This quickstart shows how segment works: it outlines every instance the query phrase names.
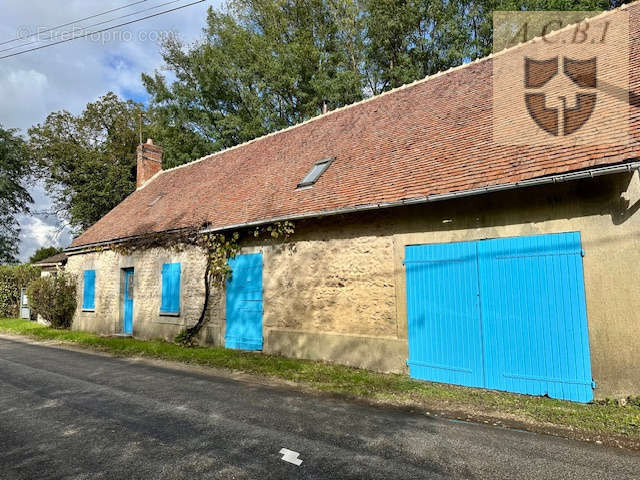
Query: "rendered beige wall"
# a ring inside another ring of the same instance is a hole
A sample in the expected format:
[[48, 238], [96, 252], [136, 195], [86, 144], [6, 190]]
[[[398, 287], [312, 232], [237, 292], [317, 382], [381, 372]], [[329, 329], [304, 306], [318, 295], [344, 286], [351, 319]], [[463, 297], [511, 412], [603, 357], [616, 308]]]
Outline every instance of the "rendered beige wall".
[[[394, 234], [394, 255], [396, 268], [397, 302], [397, 317], [406, 319], [405, 277], [402, 261], [406, 244], [442, 243], [490, 238], [579, 231], [586, 255], [583, 259], [592, 371], [597, 387], [594, 393], [596, 398], [617, 397], [640, 393], [640, 297], [639, 291], [640, 269], [640, 185], [637, 172], [576, 182], [484, 196], [440, 204], [440, 208], [420, 209], [421, 215], [408, 211], [398, 221], [400, 233]], [[407, 337], [406, 329], [400, 335]], [[405, 328], [407, 322], [399, 322]]]
[[[327, 360], [384, 371], [406, 372], [407, 346], [407, 323], [403, 261], [405, 245], [576, 231], [580, 231], [585, 252], [584, 267], [593, 376], [597, 383], [596, 397], [617, 397], [640, 393], [640, 297], [636, 283], [640, 277], [640, 189], [637, 175], [625, 174], [422, 205], [298, 222], [293, 240], [285, 245], [266, 243], [245, 246], [243, 253], [263, 252], [264, 351], [298, 357]], [[196, 322], [203, 301], [202, 273], [204, 265], [201, 253], [193, 249], [177, 254], [156, 249], [126, 258], [106, 252], [70, 256], [67, 268], [80, 274], [85, 267], [97, 269], [96, 313], [78, 311], [74, 328], [110, 333], [121, 331], [122, 268], [135, 266], [134, 336], [171, 338], [184, 326]], [[176, 318], [159, 316], [161, 265], [168, 262], [182, 263], [181, 316]], [[209, 325], [204, 334], [205, 342], [217, 345], [224, 344], [224, 297], [220, 291], [212, 296]]]

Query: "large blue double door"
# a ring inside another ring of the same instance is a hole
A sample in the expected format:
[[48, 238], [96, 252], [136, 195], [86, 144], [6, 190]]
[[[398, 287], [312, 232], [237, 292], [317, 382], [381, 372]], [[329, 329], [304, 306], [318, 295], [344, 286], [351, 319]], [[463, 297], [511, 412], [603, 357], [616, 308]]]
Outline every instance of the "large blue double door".
[[427, 380], [587, 402], [593, 399], [580, 235], [576, 232], [442, 244], [407, 246], [405, 252], [409, 346], [409, 367], [411, 376]]

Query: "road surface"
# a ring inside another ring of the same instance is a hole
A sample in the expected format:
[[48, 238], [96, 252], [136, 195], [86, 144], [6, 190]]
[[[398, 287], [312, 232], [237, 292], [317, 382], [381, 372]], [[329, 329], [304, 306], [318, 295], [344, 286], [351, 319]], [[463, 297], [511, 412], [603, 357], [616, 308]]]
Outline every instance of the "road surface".
[[[473, 479], [640, 479], [640, 455], [632, 452], [513, 430], [451, 421], [394, 410], [371, 407], [276, 386], [254, 383], [208, 373], [202, 369], [186, 370], [152, 362], [123, 359], [20, 341], [10, 337], [0, 337], [0, 479], [209, 479], [347, 479], [351, 478], [410, 479], [468, 478]], [[303, 460], [300, 465], [281, 460], [283, 447], [300, 455], [288, 454], [289, 460]]]

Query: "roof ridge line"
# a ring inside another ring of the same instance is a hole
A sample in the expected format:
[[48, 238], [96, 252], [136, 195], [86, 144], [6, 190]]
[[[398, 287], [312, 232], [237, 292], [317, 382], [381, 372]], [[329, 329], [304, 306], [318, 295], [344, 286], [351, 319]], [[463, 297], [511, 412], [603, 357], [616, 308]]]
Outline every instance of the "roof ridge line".
[[[498, 52], [493, 52], [486, 56], [435, 73], [414, 81], [358, 101], [353, 103], [342, 106], [323, 114], [319, 114], [299, 123], [263, 135], [236, 145], [209, 154], [192, 161], [164, 170], [162, 170], [152, 177], [142, 186], [137, 190], [142, 190], [156, 178], [162, 174], [176, 170], [196, 164], [222, 154], [250, 144], [263, 139], [292, 130], [333, 114], [376, 100], [390, 94], [424, 83], [428, 81], [450, 73], [513, 51], [517, 49], [534, 43], [540, 41], [543, 37], [534, 37], [526, 42], [522, 42], [510, 47], [506, 47]], [[611, 10], [603, 10], [599, 14], [588, 18], [591, 20], [611, 14], [618, 11], [625, 10], [631, 6], [640, 3], [640, 0], [636, 0], [627, 4], [624, 4]], [[547, 35], [556, 35], [575, 26], [579, 23], [572, 23]]]
[[183, 168], [210, 158], [215, 156], [250, 144], [257, 141], [300, 127], [317, 120], [342, 111], [380, 98], [395, 92], [418, 85], [432, 79], [466, 67], [472, 64], [479, 63], [492, 57], [492, 54], [448, 69], [440, 71], [428, 76], [372, 96], [340, 107], [323, 114], [319, 114], [299, 123], [274, 131], [244, 142], [209, 154], [187, 163], [172, 167], [161, 172], [164, 173]]

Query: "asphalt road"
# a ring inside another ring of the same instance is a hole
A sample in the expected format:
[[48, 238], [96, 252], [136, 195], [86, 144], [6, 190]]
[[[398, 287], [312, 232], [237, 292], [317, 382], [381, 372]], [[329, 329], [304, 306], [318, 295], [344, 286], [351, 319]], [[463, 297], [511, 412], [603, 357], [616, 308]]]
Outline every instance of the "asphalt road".
[[[429, 479], [448, 478], [587, 479], [640, 478], [640, 454], [547, 436], [487, 426], [453, 422], [395, 410], [379, 409], [291, 390], [161, 365], [27, 343], [0, 336], [0, 479], [135, 479], [219, 478], [224, 479], [347, 478]], [[286, 448], [300, 453], [301, 466], [281, 461], [280, 449]]]

